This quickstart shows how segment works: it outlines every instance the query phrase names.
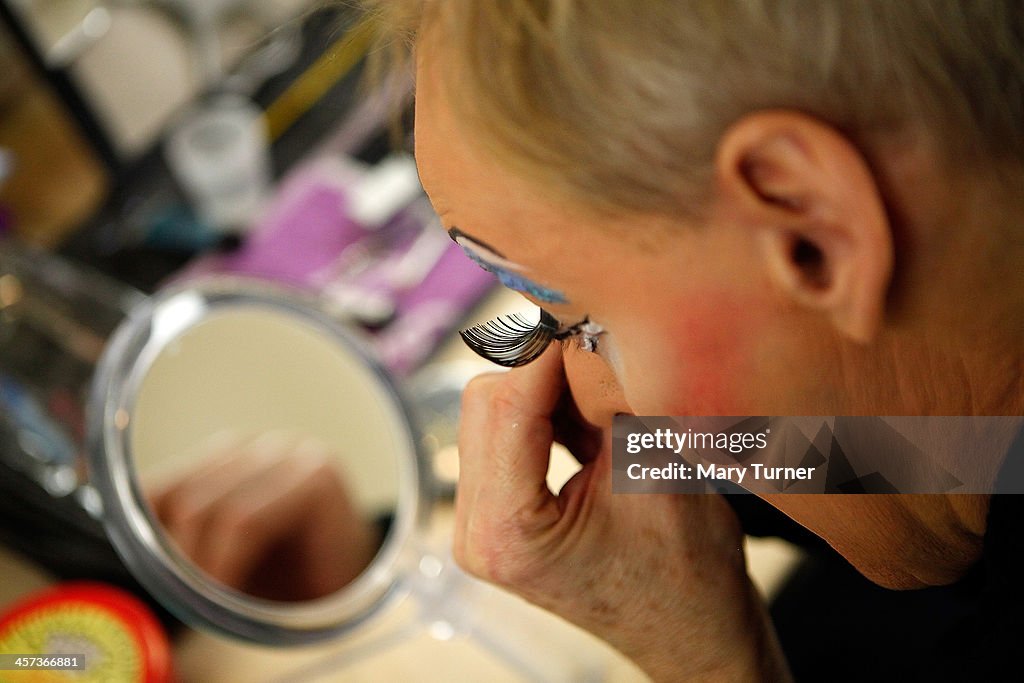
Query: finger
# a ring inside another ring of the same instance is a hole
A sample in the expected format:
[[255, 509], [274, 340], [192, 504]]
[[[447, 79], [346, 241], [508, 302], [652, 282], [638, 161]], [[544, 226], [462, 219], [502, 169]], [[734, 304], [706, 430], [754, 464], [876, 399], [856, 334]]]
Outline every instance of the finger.
[[473, 490], [488, 481], [500, 479], [513, 487], [508, 493], [513, 496], [543, 480], [546, 473], [548, 456], [553, 438], [551, 415], [564, 388], [560, 351], [557, 345], [553, 346], [532, 364], [469, 385], [464, 394], [459, 434], [460, 456], [460, 485]]
[[[472, 379], [463, 392], [459, 424], [459, 443], [463, 443], [462, 435], [467, 434], [466, 441], [482, 447], [488, 435], [486, 423], [490, 403], [495, 395], [509, 393], [518, 395], [531, 391], [529, 380], [539, 364], [552, 361], [553, 350], [549, 349], [542, 357], [529, 367], [519, 368], [508, 371], [485, 373], [478, 375]], [[490, 465], [485, 459], [475, 456], [463, 457], [467, 451], [460, 447], [459, 452], [459, 478], [460, 488], [464, 491], [469, 488], [469, 484], [487, 475], [487, 469]], [[479, 435], [482, 429], [486, 435], [482, 440]], [[520, 375], [527, 374], [525, 383]]]
[[202, 536], [213, 514], [234, 491], [245, 486], [247, 482], [259, 479], [267, 469], [273, 467], [287, 451], [295, 437], [280, 432], [250, 437], [216, 441], [216, 448], [202, 465], [186, 475], [159, 496], [157, 514], [165, 529], [185, 556], [199, 563], [203, 557]]
[[314, 519], [316, 510], [309, 504], [318, 498], [316, 493], [321, 489], [329, 463], [323, 458], [292, 454], [281, 458], [257, 477], [247, 479], [225, 494], [210, 513], [202, 531], [195, 558], [196, 563], [218, 581], [241, 588], [253, 568], [269, 549], [297, 528], [302, 528], [304, 518]]
[[594, 460], [600, 451], [603, 439], [603, 431], [599, 428], [586, 421], [576, 403], [571, 391], [565, 391], [562, 395], [552, 417], [555, 440], [566, 447], [577, 461], [584, 465]]
[[476, 439], [475, 432], [481, 428], [481, 404], [485, 402], [506, 373], [483, 373], [473, 378], [463, 389], [459, 416], [457, 440], [460, 445], [458, 449], [459, 463], [457, 497], [460, 489], [465, 491], [468, 482], [477, 480], [480, 475], [479, 471], [483, 465], [479, 457], [467, 457], [468, 453], [462, 445], [464, 440], [470, 441]]
[[222, 467], [225, 459], [238, 452], [240, 447], [252, 440], [252, 436], [245, 436], [233, 430], [222, 430], [207, 437], [178, 457], [173, 464], [164, 470], [148, 471], [144, 472], [145, 478], [142, 484], [145, 490], [145, 497], [157, 519], [165, 525], [175, 516], [183, 492], [190, 490], [196, 481], [203, 481], [217, 468]]
[[456, 509], [456, 552], [469, 562], [475, 561], [466, 554], [467, 544], [490, 533], [490, 526], [503, 526], [504, 520], [513, 519], [528, 526], [550, 524], [552, 511], [557, 512], [553, 496], [546, 486], [546, 474], [554, 435], [551, 416], [565, 387], [560, 350], [556, 344], [532, 364], [468, 386], [464, 397], [459, 439], [460, 475]]
[[[182, 463], [178, 463], [174, 471], [149, 484], [153, 492], [149, 498], [160, 519], [182, 507], [199, 508], [200, 500], [188, 500], [189, 505], [184, 505], [185, 500], [203, 491], [217, 491], [219, 486], [226, 486], [246, 473], [266, 465], [267, 455], [275, 449], [267, 447], [268, 434], [256, 435], [229, 430], [224, 430], [205, 438]], [[283, 434], [271, 438], [282, 438]]]

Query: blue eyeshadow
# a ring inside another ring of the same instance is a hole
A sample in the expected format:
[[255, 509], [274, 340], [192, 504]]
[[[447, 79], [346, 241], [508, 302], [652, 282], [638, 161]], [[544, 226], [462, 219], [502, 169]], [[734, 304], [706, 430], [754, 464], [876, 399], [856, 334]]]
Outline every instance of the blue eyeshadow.
[[545, 303], [561, 304], [568, 303], [565, 297], [560, 291], [545, 287], [514, 273], [498, 269], [491, 270], [503, 285], [510, 289], [527, 294]]
[[560, 291], [545, 287], [526, 278], [519, 274], [483, 260], [479, 255], [464, 245], [460, 245], [466, 255], [483, 269], [494, 274], [502, 285], [512, 290], [527, 294], [545, 303], [560, 304], [568, 303], [565, 295]]

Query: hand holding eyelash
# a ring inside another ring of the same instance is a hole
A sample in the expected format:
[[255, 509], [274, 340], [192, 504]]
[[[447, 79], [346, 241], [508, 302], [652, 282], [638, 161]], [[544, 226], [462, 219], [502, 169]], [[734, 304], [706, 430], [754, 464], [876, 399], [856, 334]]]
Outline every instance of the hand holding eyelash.
[[[598, 635], [635, 660], [656, 681], [703, 680], [787, 680], [763, 607], [745, 572], [741, 528], [727, 503], [716, 495], [611, 494], [611, 425], [594, 426], [583, 417], [594, 412], [574, 399], [558, 347], [543, 351], [532, 365], [475, 378], [464, 391], [459, 438], [460, 478], [457, 491], [454, 557], [468, 572], [498, 584]], [[545, 482], [553, 441], [564, 442], [584, 467], [555, 495]]]

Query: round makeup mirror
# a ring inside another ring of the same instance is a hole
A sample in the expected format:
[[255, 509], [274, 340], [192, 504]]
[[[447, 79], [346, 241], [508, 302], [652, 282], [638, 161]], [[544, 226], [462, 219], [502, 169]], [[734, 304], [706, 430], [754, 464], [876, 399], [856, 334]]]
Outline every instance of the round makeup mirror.
[[409, 409], [394, 385], [351, 331], [294, 294], [248, 282], [214, 280], [196, 283], [160, 293], [134, 310], [112, 337], [98, 365], [90, 401], [89, 432], [90, 481], [103, 504], [102, 516], [114, 545], [140, 582], [183, 620], [252, 641], [276, 644], [301, 644], [337, 635], [362, 622], [405, 586], [402, 576], [420, 559], [409, 543], [428, 512], [428, 474]]

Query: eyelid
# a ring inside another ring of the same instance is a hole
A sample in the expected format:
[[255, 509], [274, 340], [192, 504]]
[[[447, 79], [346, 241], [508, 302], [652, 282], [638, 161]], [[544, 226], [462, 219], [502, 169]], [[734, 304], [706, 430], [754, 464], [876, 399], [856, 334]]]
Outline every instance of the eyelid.
[[524, 268], [507, 260], [488, 247], [461, 233], [456, 229], [451, 229], [450, 233], [456, 243], [471, 260], [485, 270], [495, 275], [504, 286], [512, 290], [527, 294], [547, 304], [567, 304], [566, 296], [561, 291], [536, 283], [523, 274]]
[[455, 243], [465, 251], [469, 252], [479, 260], [484, 262], [488, 265], [514, 271], [518, 273], [524, 271], [523, 267], [509, 260], [489, 246], [478, 241], [461, 232], [456, 228], [452, 228], [449, 233]]
[[568, 301], [562, 292], [536, 283], [516, 273], [497, 268], [498, 269], [484, 268], [495, 275], [501, 284], [509, 289], [529, 295], [546, 304], [564, 304]]

